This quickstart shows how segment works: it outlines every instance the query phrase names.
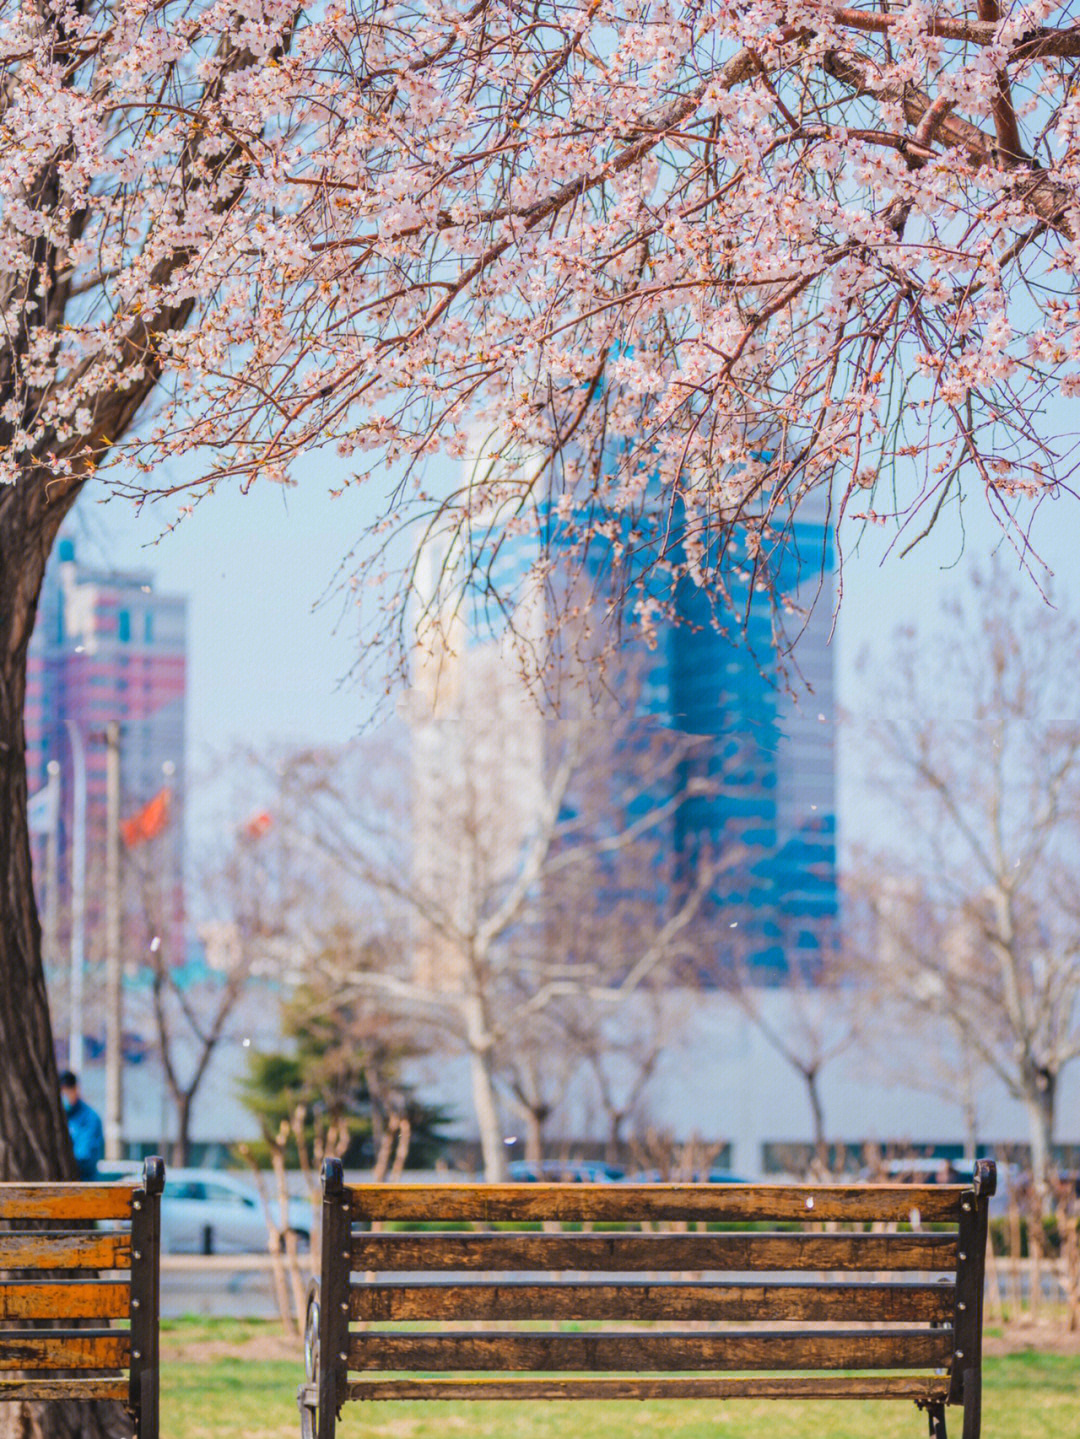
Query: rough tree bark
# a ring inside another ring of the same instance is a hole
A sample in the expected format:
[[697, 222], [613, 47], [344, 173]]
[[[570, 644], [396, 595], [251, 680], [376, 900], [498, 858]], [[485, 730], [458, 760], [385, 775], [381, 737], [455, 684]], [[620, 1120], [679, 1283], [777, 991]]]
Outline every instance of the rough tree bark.
[[0, 491], [0, 815], [0, 974], [0, 1051], [4, 1056], [3, 1081], [0, 1085], [0, 1180], [75, 1178], [74, 1162], [59, 1099], [52, 1033], [41, 956], [40, 927], [33, 897], [27, 806], [28, 791], [25, 758], [24, 712], [27, 654], [47, 555], [62, 514], [45, 516], [40, 491], [11, 487]]
[[817, 1166], [824, 1172], [828, 1170], [828, 1149], [825, 1131], [824, 1107], [820, 1091], [820, 1066], [812, 1065], [801, 1068], [800, 1073], [805, 1083], [812, 1115], [813, 1129], [814, 1157]]
[[1038, 1212], [1045, 1212], [1049, 1205], [1053, 1174], [1053, 1156], [1052, 1151], [1058, 1074], [1044, 1069], [1029, 1061], [1022, 1064], [1023, 1102], [1028, 1119], [1031, 1148], [1031, 1168]]
[[[188, 298], [148, 311], [135, 304], [115, 351], [116, 376], [96, 395], [81, 433], [63, 440], [48, 428], [38, 428], [15, 485], [0, 487], [0, 1181], [74, 1178], [71, 1146], [59, 1101], [53, 1040], [41, 953], [41, 937], [32, 884], [27, 808], [24, 718], [27, 654], [48, 557], [61, 524], [88, 479], [116, 441], [128, 432], [163, 374], [157, 336], [187, 327], [195, 302]], [[73, 297], [74, 271], [57, 247], [54, 220], [62, 212], [60, 175], [68, 155], [59, 150], [26, 179], [25, 204], [44, 219], [39, 231], [28, 235], [30, 271], [38, 278], [30, 298], [19, 303], [16, 323], [5, 330], [0, 348], [0, 404], [9, 411], [0, 422], [0, 444], [8, 448], [16, 431], [32, 425], [40, 397], [29, 360], [42, 331], [60, 332]], [[0, 1439], [108, 1439], [131, 1429], [120, 1406], [112, 1403], [30, 1405], [0, 1404]], [[246, 183], [247, 166], [235, 167], [242, 150], [232, 144], [213, 156], [200, 177], [183, 165], [180, 204], [233, 167], [236, 183], [210, 201], [217, 214], [226, 212]], [[253, 62], [251, 53], [224, 38], [219, 52], [220, 74], [206, 83], [204, 99], [214, 98], [229, 73]], [[193, 257], [180, 245], [150, 275], [151, 286], [161, 286]], [[85, 232], [89, 210], [68, 213], [62, 224], [69, 242]], [[0, 301], [7, 303], [15, 292], [17, 275], [0, 274]], [[65, 12], [49, 10], [44, 18], [64, 41]], [[192, 161], [202, 140], [199, 129], [187, 159]]]
[[[49, 494], [41, 482], [0, 490], [0, 816], [0, 1047], [4, 1069], [0, 1086], [0, 1181], [77, 1178], [67, 1127], [60, 1104], [52, 1030], [42, 961], [40, 927], [33, 894], [27, 807], [24, 720], [27, 652], [47, 557], [60, 522], [74, 500], [74, 491]], [[0, 1404], [0, 1436], [27, 1439], [107, 1439], [130, 1432], [121, 1408], [111, 1404]]]
[[485, 1178], [489, 1183], [505, 1182], [507, 1174], [506, 1157], [498, 1108], [495, 1073], [495, 1047], [481, 996], [470, 995], [463, 1007], [466, 1024], [466, 1041], [469, 1053], [474, 1106], [480, 1136]]

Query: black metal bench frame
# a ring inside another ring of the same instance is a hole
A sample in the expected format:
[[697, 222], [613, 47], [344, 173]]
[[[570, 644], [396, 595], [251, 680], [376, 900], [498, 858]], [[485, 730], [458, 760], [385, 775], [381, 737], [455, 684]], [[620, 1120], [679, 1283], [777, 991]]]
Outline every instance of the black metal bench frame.
[[[980, 1439], [983, 1293], [989, 1205], [997, 1180], [993, 1162], [979, 1161], [972, 1186], [652, 1185], [345, 1185], [338, 1160], [324, 1163], [320, 1279], [312, 1283], [305, 1340], [308, 1381], [298, 1391], [303, 1439], [332, 1439], [345, 1401], [383, 1399], [667, 1397], [884, 1398], [912, 1400], [927, 1413], [931, 1439], [945, 1439], [947, 1406], [963, 1408], [963, 1439]], [[693, 1322], [679, 1333], [624, 1327], [613, 1333], [506, 1330], [350, 1330], [350, 1321], [595, 1319], [640, 1320], [673, 1318]], [[530, 1224], [552, 1220], [631, 1225], [676, 1224], [675, 1233], [375, 1233], [373, 1226], [396, 1221]], [[820, 1327], [733, 1330], [727, 1320], [810, 1321]], [[776, 1233], [746, 1232], [754, 1220], [815, 1226]], [[748, 1273], [767, 1277], [687, 1280], [687, 1275]], [[389, 1283], [377, 1276], [395, 1271], [422, 1275]], [[893, 1275], [889, 1282], [858, 1280], [858, 1272]], [[821, 1276], [793, 1283], [786, 1270]], [[560, 1277], [538, 1284], [534, 1275], [544, 1269]], [[608, 1277], [565, 1281], [583, 1270]], [[742, 1230], [716, 1232], [716, 1223], [741, 1224]]]
[[[124, 1404], [133, 1419], [136, 1439], [159, 1439], [160, 1206], [165, 1167], [160, 1157], [145, 1160], [141, 1184], [0, 1184], [0, 1401], [116, 1400]], [[127, 1321], [127, 1329], [112, 1327], [116, 1320]]]

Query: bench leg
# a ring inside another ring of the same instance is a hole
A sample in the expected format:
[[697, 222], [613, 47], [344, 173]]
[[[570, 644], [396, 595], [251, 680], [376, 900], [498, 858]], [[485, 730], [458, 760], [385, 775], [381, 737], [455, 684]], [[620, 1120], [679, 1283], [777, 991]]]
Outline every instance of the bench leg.
[[964, 1370], [963, 1386], [963, 1439], [980, 1439], [981, 1421], [981, 1367]]
[[317, 1423], [316, 1394], [315, 1386], [311, 1384], [301, 1384], [298, 1389], [297, 1398], [300, 1413], [301, 1433], [301, 1439], [316, 1439]]
[[947, 1439], [946, 1428], [945, 1405], [940, 1403], [930, 1403], [927, 1407], [929, 1430], [929, 1439]]

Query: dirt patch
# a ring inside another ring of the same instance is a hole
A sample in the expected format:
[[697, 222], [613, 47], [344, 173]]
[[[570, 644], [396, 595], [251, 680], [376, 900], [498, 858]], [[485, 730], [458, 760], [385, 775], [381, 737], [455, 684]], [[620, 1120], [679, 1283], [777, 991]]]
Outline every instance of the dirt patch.
[[199, 1363], [231, 1358], [249, 1361], [285, 1361], [303, 1365], [303, 1347], [300, 1339], [288, 1337], [281, 1329], [270, 1327], [247, 1334], [222, 1338], [198, 1337], [186, 1338], [182, 1335], [165, 1333], [161, 1338], [161, 1358], [163, 1362]]
[[1049, 1321], [1033, 1322], [1028, 1321], [1007, 1325], [1003, 1332], [984, 1335], [983, 1348], [984, 1355], [998, 1357], [1029, 1351], [1068, 1356], [1080, 1356], [1080, 1331], [1069, 1332], [1062, 1323]]

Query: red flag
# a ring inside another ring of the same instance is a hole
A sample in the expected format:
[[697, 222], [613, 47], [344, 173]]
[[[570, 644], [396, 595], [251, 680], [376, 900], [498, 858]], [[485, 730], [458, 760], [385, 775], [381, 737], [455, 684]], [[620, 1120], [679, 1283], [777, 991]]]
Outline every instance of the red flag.
[[265, 809], [254, 814], [246, 821], [242, 827], [244, 835], [250, 839], [257, 839], [262, 837], [273, 827], [273, 819], [271, 814]]
[[122, 821], [120, 827], [124, 842], [129, 849], [158, 836], [167, 826], [170, 818], [172, 791], [166, 786], [132, 816]]

